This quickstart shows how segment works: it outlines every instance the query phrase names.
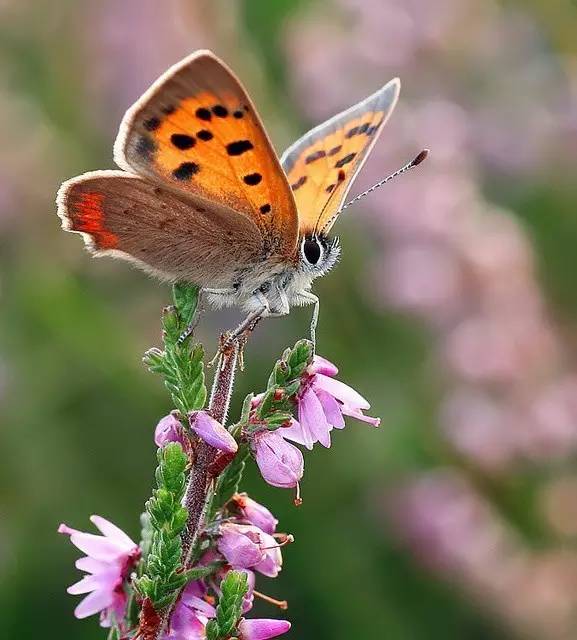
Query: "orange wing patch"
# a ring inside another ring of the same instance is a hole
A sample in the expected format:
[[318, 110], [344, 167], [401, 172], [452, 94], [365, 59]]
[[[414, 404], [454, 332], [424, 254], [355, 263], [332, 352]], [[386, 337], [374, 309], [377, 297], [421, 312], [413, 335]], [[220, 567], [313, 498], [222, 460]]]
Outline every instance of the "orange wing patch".
[[267, 247], [286, 256], [295, 254], [298, 230], [296, 207], [285, 175], [253, 105], [239, 82], [222, 62], [209, 53], [201, 52], [177, 65], [158, 80], [127, 113], [115, 145], [115, 159], [120, 166], [161, 182], [175, 190], [194, 194], [226, 206], [252, 219], [260, 230]]
[[73, 216], [71, 220], [72, 225], [71, 229], [91, 236], [94, 248], [100, 250], [107, 250], [117, 248], [118, 240], [117, 235], [105, 229], [104, 220], [103, 201], [104, 197], [102, 193], [91, 192], [79, 193], [76, 202], [71, 203], [70, 210]]
[[351, 185], [381, 131], [397, 100], [399, 85], [398, 80], [393, 80], [373, 95], [306, 134], [283, 154], [282, 162], [295, 198], [299, 215], [299, 230], [302, 235], [328, 231], [332, 225], [336, 213], [342, 204]]

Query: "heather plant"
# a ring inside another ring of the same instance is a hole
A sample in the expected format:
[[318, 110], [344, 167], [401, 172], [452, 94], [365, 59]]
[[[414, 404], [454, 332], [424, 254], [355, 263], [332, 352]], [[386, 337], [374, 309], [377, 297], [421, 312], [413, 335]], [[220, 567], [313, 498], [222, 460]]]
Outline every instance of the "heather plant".
[[162, 318], [163, 347], [147, 350], [143, 361], [150, 371], [162, 377], [174, 409], [159, 421], [154, 434], [158, 463], [155, 473], [155, 487], [140, 518], [141, 531], [139, 544], [102, 516], [90, 516], [102, 536], [83, 532], [62, 524], [58, 531], [70, 536], [71, 542], [87, 555], [76, 562], [76, 567], [87, 575], [67, 589], [70, 594], [87, 594], [74, 611], [77, 618], [99, 614], [101, 626], [107, 628], [109, 640], [122, 638], [208, 640], [267, 640], [289, 631], [289, 621], [275, 618], [258, 619], [248, 616], [256, 596], [284, 611], [288, 605], [255, 590], [257, 574], [275, 578], [283, 566], [282, 548], [294, 541], [293, 535], [277, 531], [278, 521], [269, 509], [240, 490], [245, 466], [254, 460], [264, 480], [272, 486], [293, 490], [296, 507], [303, 502], [299, 488], [304, 470], [303, 453], [293, 442], [310, 450], [317, 443], [330, 448], [332, 429], [343, 429], [346, 415], [378, 427], [379, 420], [363, 414], [370, 404], [352, 388], [335, 378], [339, 369], [316, 353], [310, 340], [301, 340], [285, 350], [273, 366], [264, 390], [246, 397], [237, 422], [226, 421], [236, 372], [242, 368], [244, 349], [257, 323], [235, 339], [223, 334], [215, 361], [212, 390], [207, 394], [203, 347], [187, 329], [197, 321], [198, 289], [181, 284], [173, 286], [173, 305], [165, 309]]

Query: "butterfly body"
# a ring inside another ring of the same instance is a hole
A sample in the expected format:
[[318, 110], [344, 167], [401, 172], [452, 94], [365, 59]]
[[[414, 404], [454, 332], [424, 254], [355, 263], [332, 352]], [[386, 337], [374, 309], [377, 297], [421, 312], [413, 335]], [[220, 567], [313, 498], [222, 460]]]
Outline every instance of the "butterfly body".
[[314, 279], [325, 274], [337, 262], [341, 248], [328, 235], [351, 184], [382, 129], [397, 100], [400, 85], [397, 78], [356, 105], [309, 132], [278, 158], [250, 98], [230, 69], [209, 51], [198, 51], [166, 71], [125, 114], [114, 147], [114, 159], [122, 171], [93, 171], [64, 182], [56, 199], [63, 229], [81, 234], [91, 253], [121, 258], [166, 281], [187, 281], [202, 287], [207, 301], [215, 307], [237, 306], [250, 313], [285, 316], [293, 305], [315, 304], [318, 312], [318, 300], [310, 290]]
[[[248, 268], [236, 270], [233, 278], [220, 289], [213, 287], [204, 288], [206, 297], [214, 308], [236, 306], [249, 313], [265, 308], [265, 315], [287, 315], [292, 307], [315, 303], [315, 297], [310, 292], [314, 279], [326, 274], [337, 262], [340, 254], [340, 248], [336, 239], [331, 241], [327, 238], [320, 236], [316, 238], [302, 238], [299, 253], [291, 263], [284, 260], [275, 263], [263, 253], [261, 261]], [[319, 249], [308, 248], [313, 246]]]

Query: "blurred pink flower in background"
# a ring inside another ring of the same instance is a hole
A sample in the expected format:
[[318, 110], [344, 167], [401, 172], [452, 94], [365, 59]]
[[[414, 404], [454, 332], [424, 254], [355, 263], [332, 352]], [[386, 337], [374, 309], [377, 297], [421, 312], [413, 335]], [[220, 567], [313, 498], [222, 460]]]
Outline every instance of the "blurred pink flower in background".
[[[463, 475], [456, 471], [440, 470], [413, 479], [397, 492], [387, 506], [400, 536], [418, 559], [430, 569], [466, 590], [474, 600], [481, 598], [493, 611], [507, 620], [512, 627], [525, 636], [549, 638], [570, 638], [573, 632], [573, 614], [577, 606], [577, 553], [566, 549], [538, 550], [525, 543], [513, 529]], [[570, 496], [575, 499], [577, 486], [573, 485]]]

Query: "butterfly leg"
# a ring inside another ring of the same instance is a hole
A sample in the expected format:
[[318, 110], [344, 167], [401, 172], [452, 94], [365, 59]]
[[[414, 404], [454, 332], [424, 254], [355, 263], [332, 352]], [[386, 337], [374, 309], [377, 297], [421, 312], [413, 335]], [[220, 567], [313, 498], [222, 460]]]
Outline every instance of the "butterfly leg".
[[313, 312], [310, 325], [310, 333], [311, 341], [313, 344], [313, 351], [316, 352], [316, 330], [319, 318], [320, 304], [319, 297], [312, 293], [313, 292], [303, 290], [297, 293], [298, 298], [296, 303], [305, 304], [313, 304], [314, 306]]
[[[236, 290], [232, 288], [220, 289], [202, 288], [199, 293], [199, 297], [197, 307], [200, 309], [203, 299], [207, 296], [215, 296], [218, 301], [218, 296], [231, 297], [236, 294]], [[192, 321], [181, 334], [177, 340], [177, 344], [182, 344], [194, 331], [198, 323], [198, 314], [196, 314]], [[211, 298], [211, 302], [217, 306], [220, 304]]]

